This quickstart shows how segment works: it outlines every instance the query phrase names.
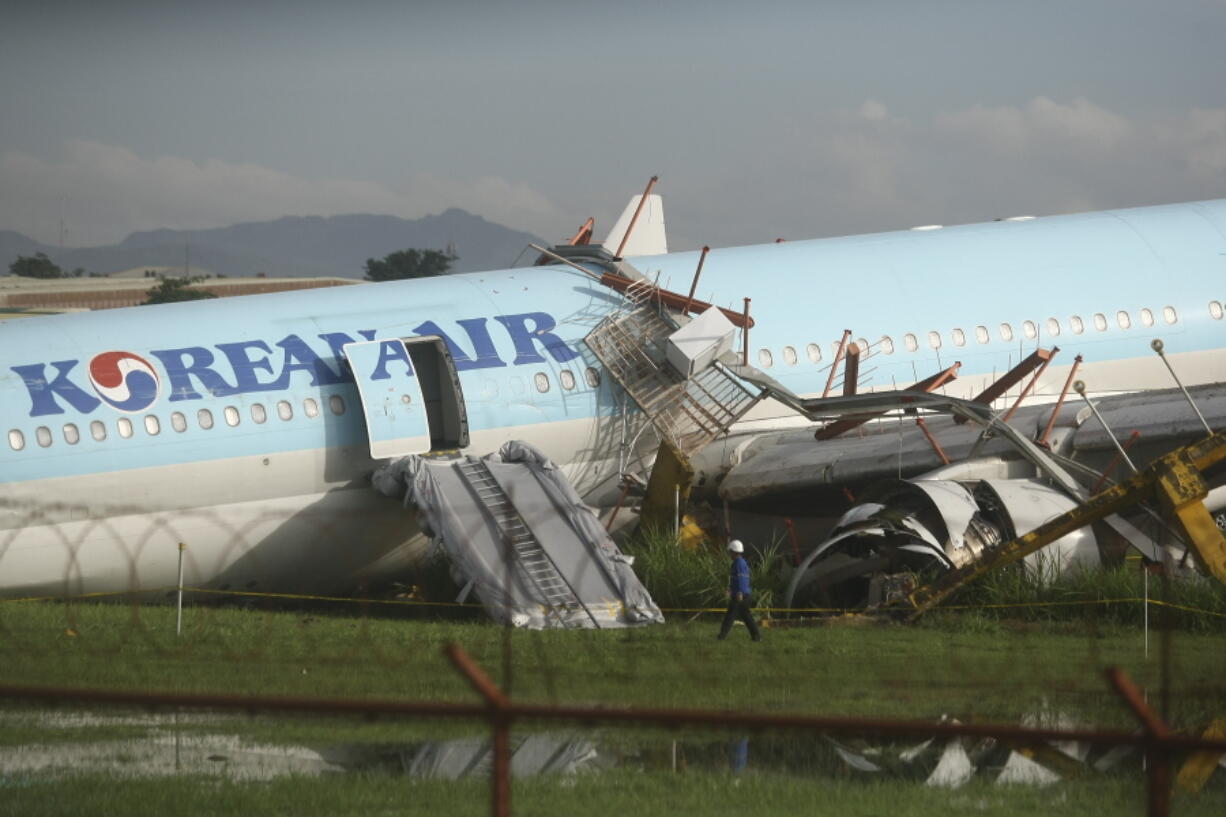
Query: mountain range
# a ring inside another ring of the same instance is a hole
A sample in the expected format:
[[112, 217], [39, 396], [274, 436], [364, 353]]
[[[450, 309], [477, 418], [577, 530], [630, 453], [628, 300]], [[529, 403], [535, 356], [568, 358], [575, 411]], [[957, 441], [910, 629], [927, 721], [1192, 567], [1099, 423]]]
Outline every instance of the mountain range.
[[133, 233], [118, 244], [98, 247], [67, 248], [44, 245], [15, 231], [0, 230], [0, 275], [19, 257], [42, 252], [67, 272], [82, 267], [87, 273], [110, 274], [142, 267], [184, 267], [186, 261], [192, 270], [234, 277], [363, 277], [365, 261], [405, 249], [453, 249], [459, 258], [452, 266], [453, 273], [510, 267], [529, 242], [542, 243], [536, 236], [504, 227], [455, 207], [413, 221], [385, 215], [296, 216], [205, 230], [156, 230]]

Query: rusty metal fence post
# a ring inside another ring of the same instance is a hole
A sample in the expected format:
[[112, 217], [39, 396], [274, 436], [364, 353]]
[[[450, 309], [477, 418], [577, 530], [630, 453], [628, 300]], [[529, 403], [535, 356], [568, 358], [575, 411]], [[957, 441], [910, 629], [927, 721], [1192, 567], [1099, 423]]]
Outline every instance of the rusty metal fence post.
[[486, 702], [489, 708], [489, 720], [492, 726], [493, 738], [493, 769], [491, 781], [491, 814], [495, 817], [511, 817], [511, 803], [510, 767], [511, 763], [510, 730], [512, 719], [509, 714], [510, 700], [476, 664], [458, 644], [452, 643], [445, 647], [444, 652], [452, 663]]

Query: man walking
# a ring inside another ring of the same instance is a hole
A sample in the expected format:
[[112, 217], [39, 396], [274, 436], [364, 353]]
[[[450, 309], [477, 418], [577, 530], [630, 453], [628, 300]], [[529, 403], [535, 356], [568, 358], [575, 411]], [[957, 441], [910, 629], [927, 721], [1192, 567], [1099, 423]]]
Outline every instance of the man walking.
[[743, 556], [744, 547], [741, 541], [733, 539], [727, 547], [731, 557], [730, 582], [728, 592], [729, 602], [718, 637], [719, 640], [724, 640], [731, 629], [734, 619], [738, 618], [746, 625], [753, 641], [761, 641], [761, 635], [750, 610], [750, 595], [751, 591], [749, 566]]

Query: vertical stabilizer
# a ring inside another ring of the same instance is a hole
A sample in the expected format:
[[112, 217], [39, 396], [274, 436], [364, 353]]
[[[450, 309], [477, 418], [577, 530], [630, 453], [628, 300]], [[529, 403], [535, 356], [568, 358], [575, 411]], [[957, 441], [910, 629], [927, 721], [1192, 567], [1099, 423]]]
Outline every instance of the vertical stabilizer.
[[[622, 252], [623, 257], [641, 256], [663, 254], [668, 252], [661, 195], [649, 194], [640, 213], [628, 240]], [[603, 242], [603, 246], [612, 253], [616, 252], [633, 218], [642, 196], [636, 194], [630, 201]]]

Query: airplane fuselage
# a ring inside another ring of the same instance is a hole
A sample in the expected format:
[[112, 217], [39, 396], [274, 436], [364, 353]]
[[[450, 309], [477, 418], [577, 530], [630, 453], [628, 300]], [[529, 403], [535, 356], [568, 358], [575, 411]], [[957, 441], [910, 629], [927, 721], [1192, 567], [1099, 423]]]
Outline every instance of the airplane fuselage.
[[[453, 360], [471, 433], [467, 453], [486, 454], [508, 439], [524, 439], [559, 461], [592, 504], [611, 504], [621, 469], [655, 449], [651, 434], [634, 435], [639, 416], [581, 341], [602, 318], [623, 305], [620, 296], [574, 269], [556, 266], [40, 318], [0, 325], [0, 497], [0, 591], [9, 596], [160, 589], [174, 584], [179, 542], [186, 543], [187, 583], [230, 589], [333, 591], [394, 576], [422, 555], [424, 544], [408, 512], [369, 489], [368, 415], [354, 378], [412, 404], [416, 371], [399, 338], [440, 337]], [[715, 250], [705, 262], [697, 297], [737, 310], [752, 297], [749, 361], [801, 395], [820, 394], [844, 327], [863, 348], [861, 389], [902, 387], [961, 361], [961, 373], [947, 393], [970, 397], [1038, 347], [1063, 349], [1038, 386], [1040, 394], [1058, 392], [1075, 353], [1085, 358], [1080, 374], [1094, 392], [1130, 391], [1169, 383], [1148, 342], [1159, 336], [1187, 383], [1226, 381], [1220, 280], [1226, 261], [1226, 200], [1122, 211]], [[686, 292], [698, 260], [697, 252], [629, 259], [660, 286]], [[369, 365], [354, 372], [343, 349], [362, 340], [388, 340]], [[747, 429], [792, 421], [768, 402], [747, 417]], [[401, 434], [407, 451], [432, 448], [425, 420]]]

